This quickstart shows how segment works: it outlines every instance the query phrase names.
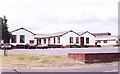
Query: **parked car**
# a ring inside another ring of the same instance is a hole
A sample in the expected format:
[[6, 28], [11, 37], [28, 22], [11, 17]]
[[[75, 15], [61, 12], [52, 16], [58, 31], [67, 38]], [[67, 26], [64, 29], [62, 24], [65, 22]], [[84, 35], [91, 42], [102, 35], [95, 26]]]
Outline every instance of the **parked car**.
[[8, 43], [4, 43], [6, 44], [1, 44], [1, 48], [4, 49], [4, 48], [9, 49], [13, 48], [12, 47], [12, 45]]

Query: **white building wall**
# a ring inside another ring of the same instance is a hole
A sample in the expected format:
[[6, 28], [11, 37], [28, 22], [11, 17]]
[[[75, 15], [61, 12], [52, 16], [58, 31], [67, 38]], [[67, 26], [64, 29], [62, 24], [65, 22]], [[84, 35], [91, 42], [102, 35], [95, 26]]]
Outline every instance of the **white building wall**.
[[44, 39], [41, 39], [41, 44], [44, 44]]
[[48, 38], [46, 38], [46, 44], [48, 44]]
[[102, 42], [97, 44], [100, 45], [116, 45], [116, 41], [107, 41], [107, 43], [104, 43], [104, 41], [100, 41]]
[[[54, 44], [58, 45], [62, 43], [59, 43], [58, 42], [58, 37], [55, 37], [55, 44], [54, 41], [54, 37], [50, 37], [50, 44]], [[49, 44], [48, 41], [49, 38], [45, 38], [46, 40], [46, 44], [44, 44], [44, 38], [41, 39], [41, 44], [44, 45], [48, 45]], [[61, 42], [61, 38], [60, 37], [60, 42]]]
[[[95, 45], [95, 36], [94, 36], [87, 32], [87, 33], [84, 34], [79, 37], [84, 37], [84, 45]], [[89, 37], [89, 44], [86, 44], [86, 38]]]
[[54, 37], [50, 38], [50, 44], [54, 44], [54, 38], [52, 38]]
[[58, 44], [58, 37], [55, 37], [55, 44]]
[[[51, 37], [50, 40], [50, 44], [54, 44], [58, 44], [58, 39], [57, 38], [59, 37], [55, 37], [55, 43], [54, 42], [54, 37]], [[48, 44], [48, 43], [47, 42], [47, 44]]]
[[[34, 44], [38, 43], [36, 41], [36, 39], [34, 39], [34, 35], [29, 32], [28, 32], [24, 30], [19, 30], [14, 32], [13, 31], [12, 35], [16, 35], [16, 43], [11, 43], [11, 39], [10, 42], [12, 45], [22, 44], [24, 45], [30, 42], [28, 41], [30, 40], [34, 40]], [[20, 43], [20, 35], [25, 35], [25, 43]]]
[[[77, 34], [73, 32], [68, 32], [68, 33], [60, 37], [60, 43], [58, 43], [58, 37], [55, 37], [55, 44], [54, 41], [54, 37], [51, 37], [50, 40], [50, 44], [57, 45], [64, 45], [62, 46], [71, 45], [75, 45], [73, 44], [77, 45], [80, 45], [81, 44], [80, 41], [81, 43], [80, 37], [84, 37], [84, 45], [95, 45], [95, 36], [91, 35], [90, 33], [86, 33], [80, 36]], [[89, 44], [86, 44], [86, 37], [89, 37]], [[73, 37], [73, 43], [70, 43], [70, 37]], [[79, 43], [76, 43], [76, 37], [80, 38], [79, 39]], [[41, 39], [41, 44], [44, 45], [44, 39]], [[48, 38], [46, 38], [46, 44], [48, 44]]]
[[[61, 44], [65, 45], [63, 46], [68, 45], [70, 44], [70, 42], [69, 38], [72, 37], [73, 37], [73, 43], [72, 44], [80, 45], [80, 43], [76, 44], [76, 37], [81, 37], [73, 32], [70, 32], [66, 34], [61, 37], [61, 42], [60, 40]], [[80, 41], [80, 40], [79, 39], [79, 41]]]
[[[108, 36], [109, 37], [105, 36], [107, 37], [97, 37], [96, 40], [100, 40], [102, 42], [100, 43], [96, 43], [99, 45], [116, 45], [117, 44], [116, 40], [117, 42], [117, 38], [116, 37]], [[104, 43], [104, 40], [107, 40], [107, 43]]]

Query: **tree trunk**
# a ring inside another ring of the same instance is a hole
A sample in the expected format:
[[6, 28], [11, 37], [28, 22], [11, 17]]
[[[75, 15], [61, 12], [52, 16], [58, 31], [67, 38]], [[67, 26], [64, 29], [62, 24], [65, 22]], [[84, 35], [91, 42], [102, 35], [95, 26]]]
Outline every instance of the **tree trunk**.
[[4, 56], [7, 56], [7, 51], [5, 47], [4, 48]]

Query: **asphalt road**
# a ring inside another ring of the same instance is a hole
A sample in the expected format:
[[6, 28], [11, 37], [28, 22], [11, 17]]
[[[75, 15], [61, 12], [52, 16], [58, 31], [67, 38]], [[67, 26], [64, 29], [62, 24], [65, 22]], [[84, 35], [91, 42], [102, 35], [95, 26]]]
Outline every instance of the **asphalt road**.
[[[119, 52], [120, 49], [117, 47], [106, 47], [102, 48], [57, 48], [53, 49], [55, 48], [47, 49], [17, 49], [7, 50], [7, 53], [10, 54], [35, 54], [48, 55], [68, 55], [68, 53], [69, 53], [73, 52], [71, 53], [75, 52], [86, 53], [109, 53], [113, 52], [111, 53]], [[2, 50], [0, 50], [0, 54], [3, 54], [4, 51]]]
[[[112, 64], [110, 65], [101, 65], [92, 67], [88, 66], [90, 67], [76, 67], [72, 68], [74, 67], [66, 68], [32, 68], [34, 67], [30, 68], [1, 68], [0, 70], [2, 70], [2, 72], [15, 72], [19, 74], [22, 72], [116, 72], [120, 71], [119, 68], [120, 70], [120, 63], [118, 67], [118, 64]], [[118, 47], [108, 47], [110, 48], [106, 47], [108, 48], [68, 48], [60, 49], [62, 48], [52, 49], [17, 49], [7, 50], [7, 53], [10, 54], [34, 54], [49, 55], [66, 55], [71, 52], [75, 52], [86, 53], [108, 53], [113, 52], [111, 53], [119, 52], [119, 51]], [[3, 54], [3, 50], [0, 50], [0, 54]]]
[[103, 65], [105, 66], [101, 65], [92, 67], [76, 67], [72, 68], [74, 67], [68, 68], [2, 68], [2, 72], [116, 72], [120, 71], [119, 69], [118, 71], [119, 67], [118, 69], [118, 64], [115, 64], [111, 65]]

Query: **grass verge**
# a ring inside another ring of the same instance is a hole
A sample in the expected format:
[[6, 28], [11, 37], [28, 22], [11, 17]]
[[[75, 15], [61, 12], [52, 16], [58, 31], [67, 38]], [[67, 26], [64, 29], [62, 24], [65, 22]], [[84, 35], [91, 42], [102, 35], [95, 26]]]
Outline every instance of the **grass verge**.
[[82, 63], [82, 62], [69, 59], [68, 58], [67, 56], [54, 56], [50, 55], [52, 56], [48, 55], [50, 56], [46, 55], [42, 55], [28, 54], [13, 55], [15, 54], [11, 55], [5, 56], [4, 55], [0, 55], [0, 57], [2, 57], [2, 59], [0, 59], [1, 62], [2, 60], [2, 63], [0, 63], [1, 68], [2, 67], [87, 67], [94, 66], [105, 65], [109, 65], [118, 63], [119, 62], [106, 63], [102, 63], [88, 64]]
[[67, 58], [67, 56], [53, 56], [41, 55], [37, 55], [25, 54], [27, 55], [23, 54], [21, 55], [11, 55], [5, 56], [1, 55], [0, 56], [2, 56], [2, 65], [0, 66], [9, 67], [70, 67], [83, 65], [85, 63], [82, 63], [78, 61], [74, 61]]

